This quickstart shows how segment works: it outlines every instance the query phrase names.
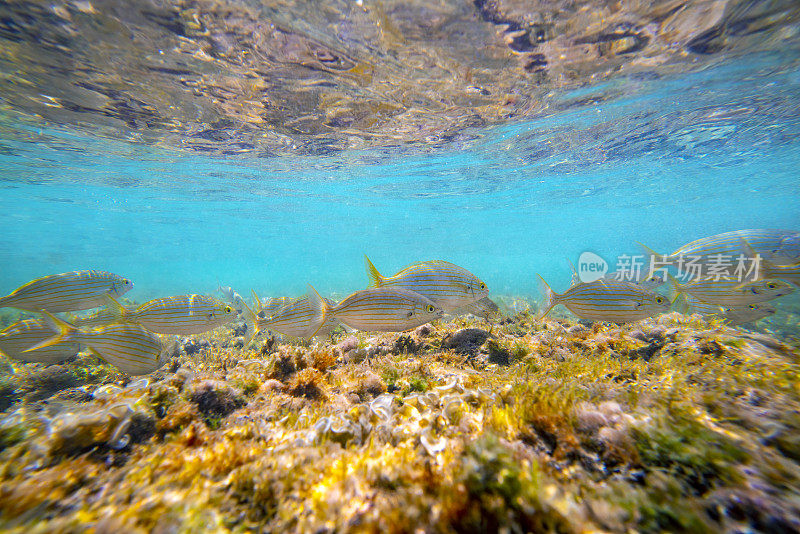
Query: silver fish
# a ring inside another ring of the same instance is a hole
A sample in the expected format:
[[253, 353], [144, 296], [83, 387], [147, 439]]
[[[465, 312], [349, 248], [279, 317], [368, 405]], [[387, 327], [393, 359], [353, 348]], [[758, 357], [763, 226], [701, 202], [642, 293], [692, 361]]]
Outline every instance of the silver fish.
[[657, 260], [674, 264], [681, 258], [688, 259], [695, 256], [697, 263], [704, 264], [712, 263], [721, 255], [732, 261], [741, 256], [750, 257], [750, 252], [741, 244], [744, 239], [762, 258], [777, 264], [788, 264], [800, 262], [800, 233], [789, 230], [749, 229], [728, 232], [696, 240], [680, 247], [669, 255], [659, 255], [646, 247], [642, 246], [648, 256], [655, 256]]
[[38, 362], [48, 364], [56, 363], [77, 355], [81, 349], [80, 344], [72, 342], [63, 342], [32, 350], [28, 350], [44, 341], [52, 338], [57, 332], [43, 321], [38, 319], [24, 319], [9, 326], [0, 333], [0, 351], [12, 358], [28, 362]]
[[45, 311], [45, 323], [59, 333], [25, 351], [32, 352], [62, 343], [77, 343], [86, 347], [103, 360], [130, 375], [140, 375], [152, 373], [161, 367], [166, 362], [168, 354], [159, 337], [138, 324], [127, 324], [119, 323], [88, 331], [83, 331]]
[[12, 307], [32, 311], [48, 310], [52, 313], [58, 312], [82, 310], [103, 306], [105, 295], [120, 296], [133, 288], [133, 282], [110, 272], [83, 270], [51, 275], [36, 279], [20, 287], [7, 296], [0, 298], [0, 307]]
[[231, 305], [223, 303], [211, 297], [194, 294], [159, 298], [149, 301], [134, 309], [127, 309], [112, 297], [106, 297], [107, 307], [113, 313], [117, 313], [120, 322], [137, 323], [155, 333], [187, 335], [203, 333], [233, 321], [239, 315]]
[[685, 297], [685, 306], [682, 313], [693, 314], [699, 314], [705, 316], [717, 316], [725, 319], [728, 324], [735, 326], [751, 322], [774, 315], [777, 311], [775, 307], [768, 303], [764, 302], [732, 307], [724, 307], [717, 305], [711, 304], [701, 301], [690, 295]]
[[447, 312], [451, 312], [459, 308], [488, 296], [488, 290], [486, 284], [470, 272], [463, 268], [446, 261], [436, 260], [415, 263], [405, 268], [391, 277], [383, 277], [365, 255], [365, 261], [372, 283], [371, 287], [398, 287], [408, 289], [426, 297]]
[[667, 298], [637, 284], [612, 280], [599, 280], [587, 283], [577, 283], [561, 294], [554, 293], [540, 275], [539, 277], [546, 299], [546, 306], [543, 312], [538, 315], [541, 320], [556, 304], [562, 304], [576, 315], [586, 320], [603, 321], [618, 323], [632, 322], [669, 311], [671, 303]]
[[471, 314], [489, 321], [497, 319], [501, 314], [498, 305], [493, 301], [487, 297], [484, 298], [467, 305], [459, 308], [454, 311], [455, 314]]
[[413, 291], [399, 287], [377, 287], [358, 291], [350, 295], [335, 306], [325, 305], [324, 317], [333, 317], [348, 326], [357, 330], [392, 332], [409, 330], [439, 318], [443, 315], [443, 310], [427, 297]]
[[780, 280], [772, 279], [753, 281], [742, 283], [739, 279], [722, 277], [718, 279], [708, 278], [690, 281], [682, 284], [669, 274], [673, 294], [687, 293], [701, 301], [726, 307], [733, 307], [762, 302], [771, 300], [793, 293], [793, 288], [788, 284]]

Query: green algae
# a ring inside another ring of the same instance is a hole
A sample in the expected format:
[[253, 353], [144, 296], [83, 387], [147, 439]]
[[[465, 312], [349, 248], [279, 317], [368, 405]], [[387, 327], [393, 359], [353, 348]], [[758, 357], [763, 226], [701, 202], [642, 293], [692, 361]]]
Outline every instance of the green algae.
[[155, 527], [176, 531], [427, 532], [575, 532], [588, 531], [691, 532], [734, 531], [744, 525], [755, 531], [800, 525], [800, 444], [800, 378], [796, 348], [719, 324], [673, 314], [622, 327], [600, 324], [585, 327], [551, 319], [539, 324], [523, 313], [508, 323], [495, 325], [480, 347], [469, 353], [439, 348], [460, 329], [480, 329], [479, 322], [461, 319], [409, 334], [355, 334], [355, 340], [306, 345], [275, 341], [270, 351], [226, 346], [231, 334], [223, 330], [206, 337], [209, 346], [191, 355], [183, 354], [144, 382], [127, 380], [91, 359], [80, 359], [59, 372], [83, 365], [78, 395], [65, 396], [40, 379], [41, 366], [20, 363], [11, 383], [21, 391], [0, 419], [0, 525], [8, 529], [152, 531]]

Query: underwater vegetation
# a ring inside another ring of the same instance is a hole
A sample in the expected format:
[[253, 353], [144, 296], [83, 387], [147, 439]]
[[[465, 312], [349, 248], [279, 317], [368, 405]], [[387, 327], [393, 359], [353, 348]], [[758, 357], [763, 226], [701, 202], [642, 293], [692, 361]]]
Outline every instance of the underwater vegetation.
[[329, 341], [313, 344], [271, 338], [240, 346], [234, 326], [186, 338], [164, 368], [145, 378], [131, 378], [90, 355], [48, 367], [1, 358], [0, 401], [0, 526], [7, 531], [220, 532], [294, 531], [299, 532], [596, 532], [788, 532], [800, 530], [799, 346], [709, 319], [672, 313], [626, 325], [543, 319], [522, 311], [487, 329], [486, 323], [468, 316], [421, 326], [412, 332], [375, 334], [335, 331]]

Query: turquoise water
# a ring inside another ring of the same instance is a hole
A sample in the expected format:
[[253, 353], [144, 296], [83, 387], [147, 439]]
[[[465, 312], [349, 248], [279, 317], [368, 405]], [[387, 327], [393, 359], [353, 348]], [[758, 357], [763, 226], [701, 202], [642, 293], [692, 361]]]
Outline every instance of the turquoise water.
[[310, 282], [321, 292], [339, 296], [366, 286], [365, 252], [385, 275], [417, 260], [445, 259], [466, 267], [487, 282], [492, 294], [537, 295], [536, 273], [541, 273], [557, 290], [567, 286], [571, 261], [584, 251], [596, 252], [613, 264], [620, 253], [636, 253], [636, 240], [665, 253], [692, 239], [741, 228], [800, 228], [800, 64], [796, 53], [785, 52], [733, 58], [691, 74], [619, 76], [598, 85], [556, 95], [537, 118], [489, 128], [473, 128], [424, 148], [404, 145], [323, 155], [263, 157], [251, 152], [217, 157], [129, 141], [103, 139], [63, 125], [27, 126], [23, 120], [0, 133], [0, 179], [0, 293], [4, 294], [38, 276], [77, 269], [104, 269], [133, 279], [137, 287], [128, 295], [136, 301], [166, 294], [215, 291], [218, 281], [248, 295], [251, 288], [265, 295], [301, 294]]

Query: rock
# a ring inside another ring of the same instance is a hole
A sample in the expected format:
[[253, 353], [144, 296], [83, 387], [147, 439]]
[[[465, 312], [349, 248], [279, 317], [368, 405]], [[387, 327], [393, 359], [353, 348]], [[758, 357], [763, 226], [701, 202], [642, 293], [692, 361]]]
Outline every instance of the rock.
[[442, 348], [447, 349], [451, 349], [458, 353], [475, 355], [490, 336], [489, 332], [481, 329], [470, 328], [457, 331], [453, 335], [445, 337], [442, 341]]
[[576, 324], [567, 329], [567, 333], [568, 332], [573, 334], [586, 331], [587, 329], [586, 327], [580, 324]]
[[640, 330], [632, 330], [628, 335], [632, 338], [640, 341], [647, 342], [649, 341], [647, 336]]
[[44, 399], [49, 397], [63, 390], [81, 385], [84, 381], [80, 379], [65, 365], [51, 365], [40, 371], [33, 373], [29, 376], [27, 381], [33, 390], [26, 397], [28, 401]]
[[423, 348], [423, 344], [417, 341], [412, 337], [408, 335], [398, 336], [392, 347], [392, 352], [399, 354], [413, 354], [418, 352]]
[[641, 359], [645, 361], [649, 361], [658, 351], [667, 344], [664, 342], [653, 342], [648, 345], [632, 350], [628, 352], [628, 357], [633, 360], [634, 359]]
[[182, 347], [183, 351], [188, 355], [191, 355], [196, 353], [203, 349], [209, 349], [210, 345], [209, 341], [204, 339], [198, 340], [189, 340], [185, 342]]
[[487, 343], [488, 355], [488, 362], [499, 365], [510, 365], [510, 351], [504, 347], [501, 346], [493, 340]]
[[282, 392], [286, 390], [286, 385], [278, 380], [274, 379], [268, 379], [259, 387], [259, 391], [263, 393], [266, 392]]
[[667, 329], [663, 324], [659, 324], [646, 332], [647, 337], [647, 341], [659, 341], [663, 339]]
[[350, 351], [358, 348], [359, 342], [355, 336], [351, 336], [338, 343], [335, 347], [339, 352], [343, 356]]
[[246, 333], [247, 329], [247, 324], [245, 323], [241, 323], [239, 324], [233, 325], [233, 335], [237, 337], [244, 337]]
[[800, 532], [800, 521], [790, 506], [781, 499], [776, 499], [758, 492], [750, 492], [738, 489], [720, 489], [711, 494], [706, 500], [706, 512], [717, 521], [721, 520], [723, 516], [737, 522], [745, 522], [753, 529], [759, 532]]
[[577, 423], [576, 426], [577, 430], [584, 433], [591, 434], [595, 433], [602, 427], [608, 424], [608, 420], [604, 414], [598, 410], [594, 409], [593, 405], [587, 405], [580, 407], [576, 414]]
[[425, 324], [415, 329], [415, 334], [419, 337], [425, 337], [433, 333], [434, 329], [430, 324]]
[[361, 379], [359, 382], [355, 392], [356, 392], [361, 400], [366, 400], [372, 397], [375, 397], [385, 392], [387, 388], [381, 377], [369, 370]]
[[238, 391], [222, 382], [211, 380], [205, 380], [193, 388], [189, 395], [190, 401], [197, 405], [198, 410], [208, 419], [225, 417], [230, 413], [246, 404], [246, 402]]

